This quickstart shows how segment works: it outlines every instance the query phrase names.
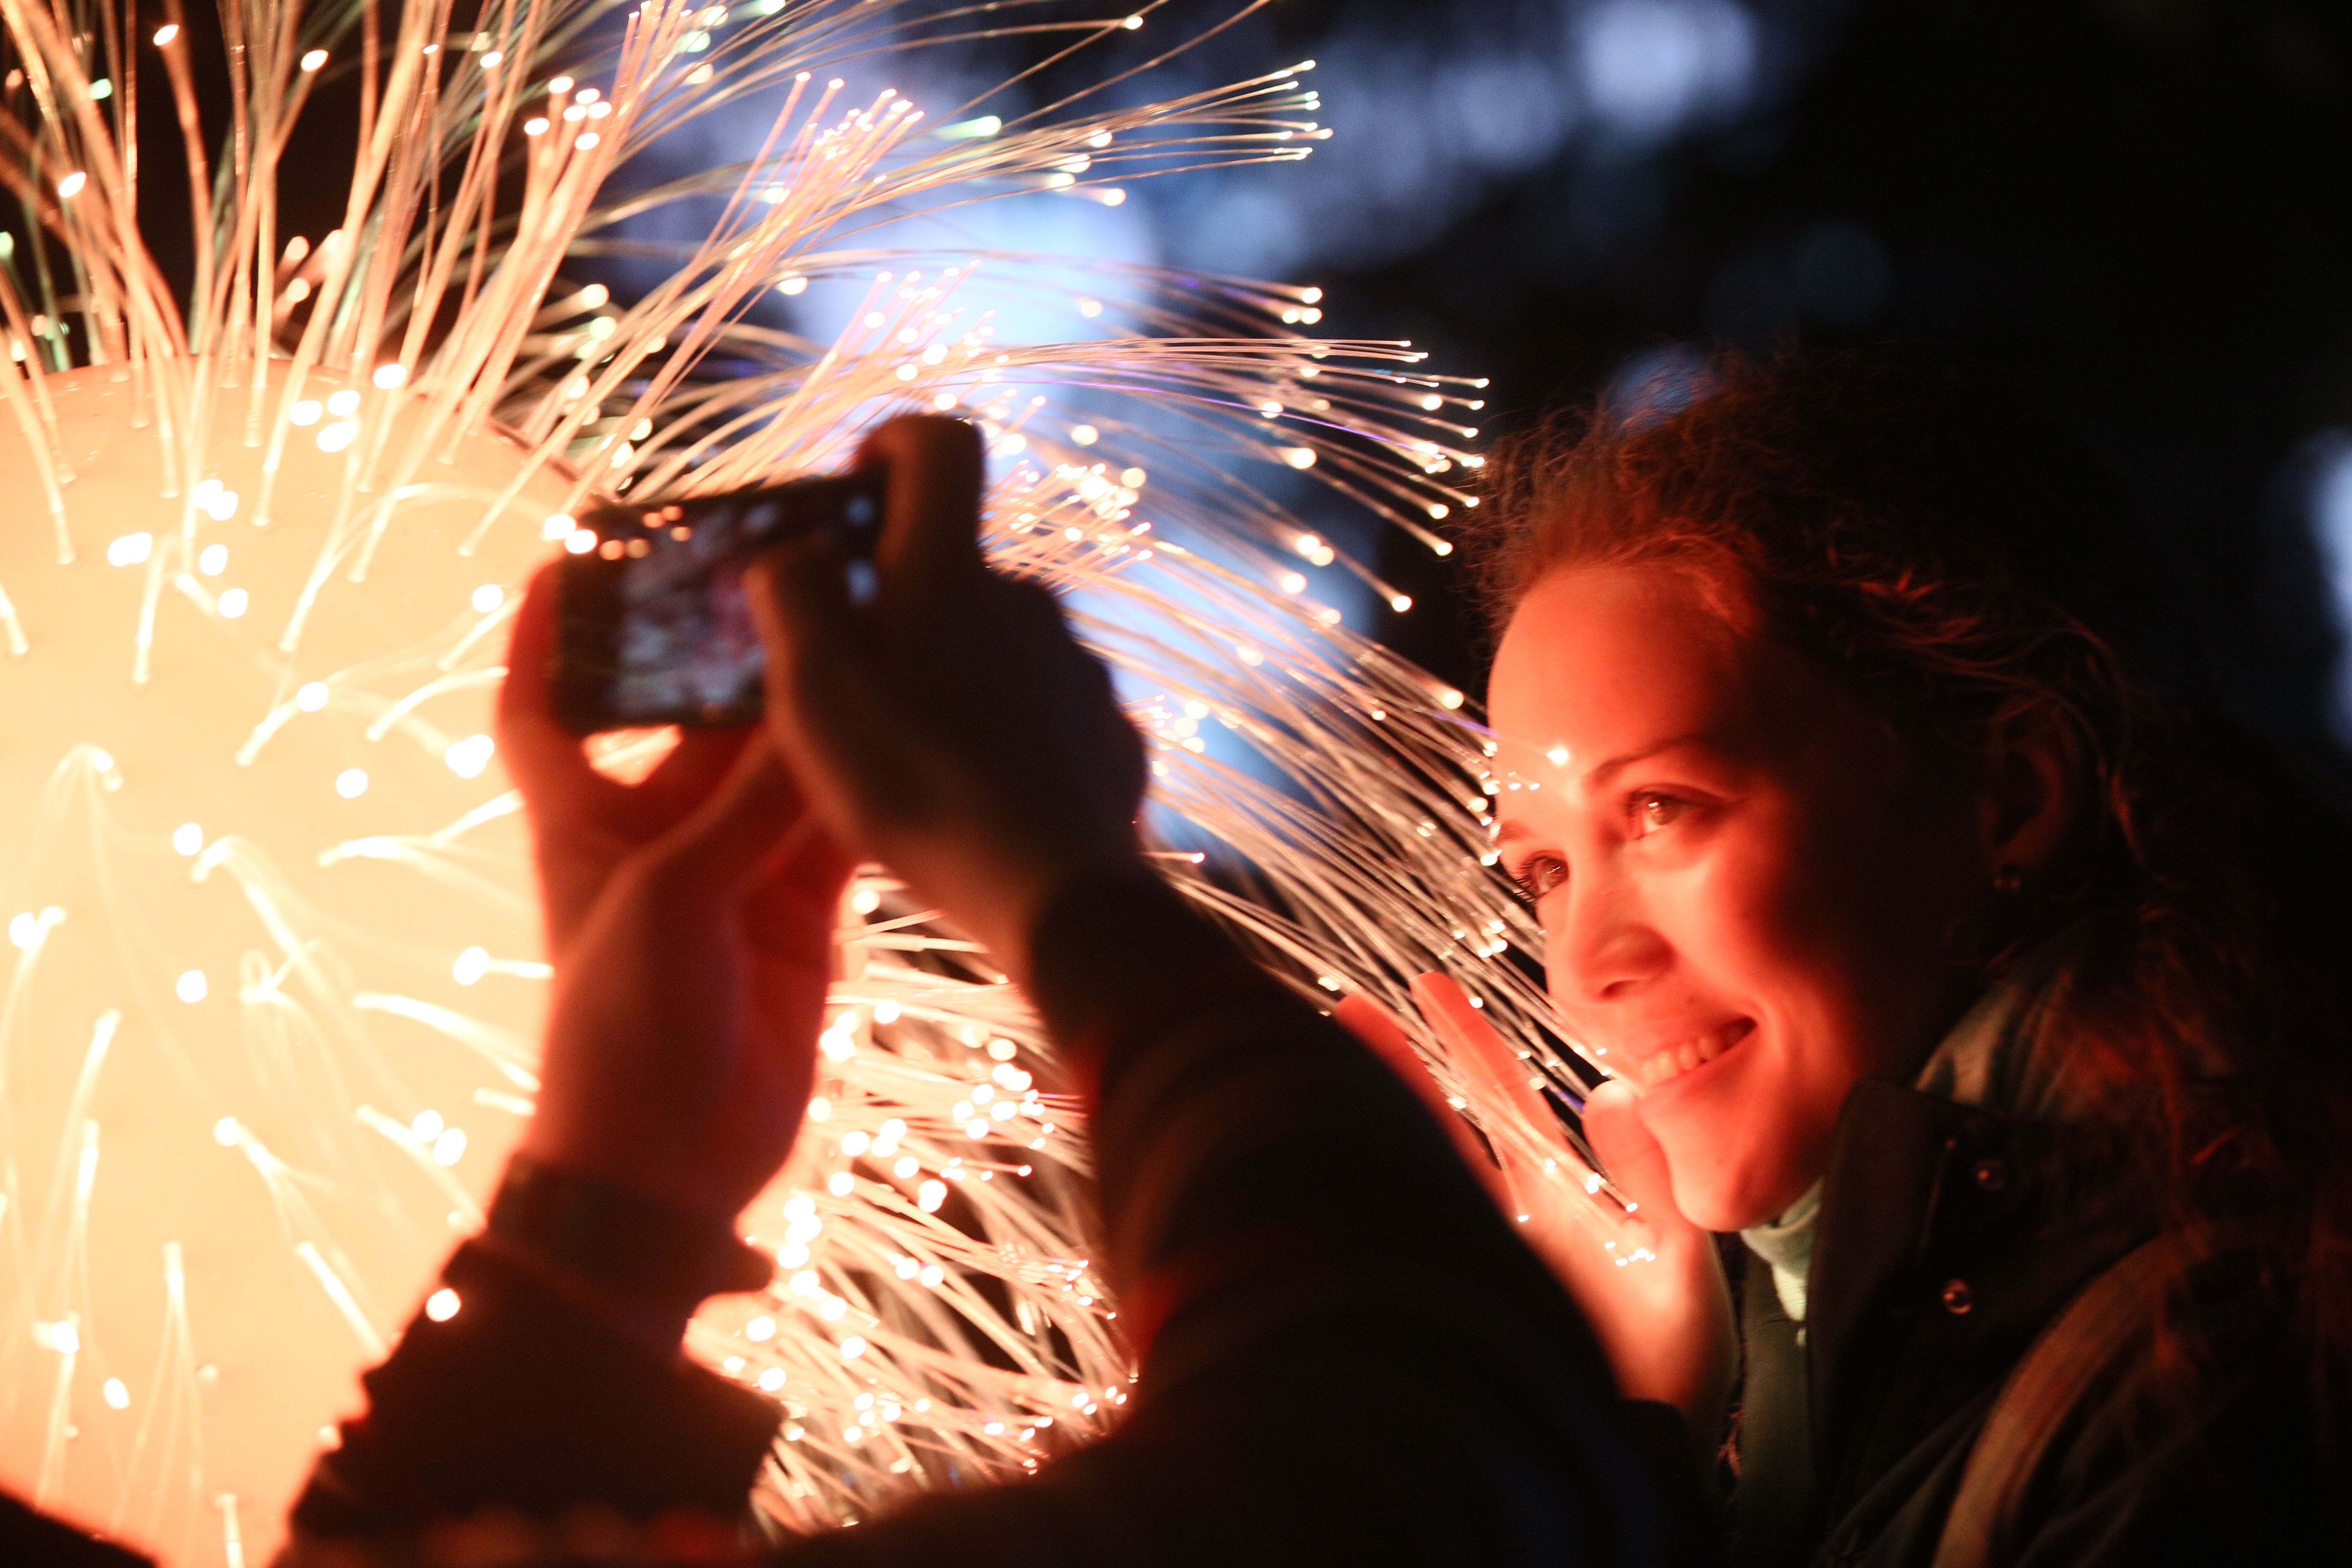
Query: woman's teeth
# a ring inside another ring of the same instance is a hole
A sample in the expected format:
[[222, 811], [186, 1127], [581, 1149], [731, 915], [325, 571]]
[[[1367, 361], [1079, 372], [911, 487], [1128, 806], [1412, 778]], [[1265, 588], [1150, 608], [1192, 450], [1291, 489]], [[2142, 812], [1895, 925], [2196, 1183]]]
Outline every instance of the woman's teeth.
[[1724, 1054], [1750, 1030], [1748, 1020], [1740, 1019], [1703, 1035], [1654, 1050], [1633, 1065], [1631, 1075], [1642, 1089], [1653, 1089]]

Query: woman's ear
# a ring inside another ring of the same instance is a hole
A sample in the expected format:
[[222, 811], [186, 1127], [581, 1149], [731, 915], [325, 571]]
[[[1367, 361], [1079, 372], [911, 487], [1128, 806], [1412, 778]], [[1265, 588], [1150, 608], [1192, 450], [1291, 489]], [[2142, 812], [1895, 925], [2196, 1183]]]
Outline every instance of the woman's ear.
[[2082, 808], [2079, 746], [2073, 731], [2046, 707], [2038, 706], [1996, 721], [1984, 749], [1979, 807], [1979, 843], [1989, 875], [1995, 880], [2038, 873], [2055, 859]]

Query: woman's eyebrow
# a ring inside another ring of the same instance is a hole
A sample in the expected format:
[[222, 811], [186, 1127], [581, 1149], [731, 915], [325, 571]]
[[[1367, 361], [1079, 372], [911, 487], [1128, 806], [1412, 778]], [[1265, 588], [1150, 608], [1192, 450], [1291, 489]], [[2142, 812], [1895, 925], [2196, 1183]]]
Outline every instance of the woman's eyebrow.
[[1662, 740], [1636, 752], [1622, 754], [1596, 765], [1586, 775], [1587, 784], [1602, 785], [1623, 769], [1678, 747], [1706, 743], [1709, 737], [1697, 733], [1690, 733]]

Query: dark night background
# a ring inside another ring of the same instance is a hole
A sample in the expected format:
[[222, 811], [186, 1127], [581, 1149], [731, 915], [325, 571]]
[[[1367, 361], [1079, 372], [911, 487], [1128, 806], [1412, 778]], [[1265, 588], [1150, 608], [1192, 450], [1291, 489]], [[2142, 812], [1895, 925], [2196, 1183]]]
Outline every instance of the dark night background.
[[[1326, 334], [1413, 339], [1443, 371], [1491, 376], [1489, 434], [1714, 343], [1893, 342], [2012, 379], [2091, 444], [2131, 496], [2147, 544], [2193, 586], [2195, 627], [2239, 717], [2277, 736], [2312, 738], [2347, 728], [2336, 626], [2352, 592], [2352, 8], [2336, 0], [1279, 0], [1135, 85], [1130, 99], [1158, 97], [1313, 58], [1332, 139], [1305, 163], [1141, 181], [1119, 213], [1072, 201], [1059, 247], [1323, 285]], [[1365, 604], [1351, 617], [1454, 683], [1479, 689], [1481, 652], [1445, 563], [1395, 534], [1363, 545], [1419, 605], [1404, 616]], [[1169, 0], [1139, 32], [1119, 35], [1030, 84], [1031, 104], [1139, 60], [1239, 8], [1240, 0]], [[996, 81], [1060, 44], [1013, 38], [917, 54], [898, 81], [928, 100]], [[648, 155], [656, 178], [743, 154], [747, 125], [714, 121]], [[290, 229], [335, 222], [340, 178], [291, 193]], [[311, 115], [305, 139], [322, 169], [343, 167], [350, 138], [328, 113]], [[1074, 2], [1066, 14], [1099, 18], [1114, 9]]]
[[[1782, 35], [1784, 82], [1673, 140], [1616, 149], [1573, 138], [1476, 201], [1409, 254], [1315, 272], [1330, 292], [1325, 331], [1412, 337], [1446, 363], [1493, 375], [1489, 428], [1518, 425], [1548, 405], [1585, 398], [1660, 345], [1894, 340], [2018, 381], [2096, 447], [2129, 493], [2148, 540], [2195, 588], [2203, 642], [2241, 715], [2265, 730], [2314, 734], [2335, 720], [2338, 642], [2326, 529], [2338, 427], [2352, 424], [2352, 7], [2290, 0], [1876, 0], [1847, 8], [1790, 5], [1754, 6], [1759, 48]], [[1384, 27], [1402, 36], [1572, 6], [1291, 0], [1276, 13], [1282, 54], [1316, 54], [1339, 28]], [[1478, 674], [1467, 619], [1443, 616], [1444, 565], [1394, 540], [1381, 563], [1424, 606], [1382, 628], [1399, 648], [1461, 683]], [[1348, 130], [1343, 82], [1324, 80], [1334, 125]]]

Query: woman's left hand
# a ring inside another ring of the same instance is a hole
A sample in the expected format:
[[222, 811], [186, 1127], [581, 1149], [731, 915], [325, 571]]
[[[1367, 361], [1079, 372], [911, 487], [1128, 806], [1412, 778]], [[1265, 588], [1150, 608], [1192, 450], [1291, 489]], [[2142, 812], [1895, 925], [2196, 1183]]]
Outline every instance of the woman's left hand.
[[1341, 1003], [1335, 1015], [1427, 1099], [1454, 1135], [1467, 1162], [1584, 1310], [1626, 1396], [1671, 1404], [1682, 1411], [1701, 1447], [1711, 1451], [1720, 1431], [1738, 1354], [1728, 1292], [1712, 1237], [1675, 1210], [1663, 1154], [1632, 1110], [1632, 1089], [1613, 1081], [1598, 1089], [1585, 1105], [1584, 1129], [1627, 1204], [1622, 1218], [1596, 1193], [1600, 1182], [1570, 1146], [1521, 1059], [1450, 977], [1432, 973], [1412, 981], [1414, 1002], [1447, 1048], [1492, 1156], [1470, 1136], [1462, 1117], [1444, 1106], [1397, 1020], [1361, 996]]
[[764, 727], [688, 733], [644, 781], [631, 787], [600, 773], [553, 713], [550, 677], [558, 581], [552, 566], [535, 578], [518, 617], [498, 722], [500, 750], [523, 795], [532, 826], [555, 984], [538, 1107], [521, 1147], [536, 1160], [698, 1213], [733, 1218], [782, 1164], [802, 1124], [831, 973], [838, 898], [852, 864], [812, 816]]

